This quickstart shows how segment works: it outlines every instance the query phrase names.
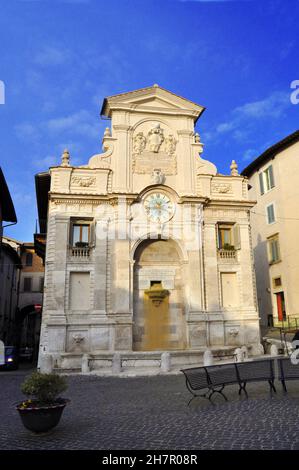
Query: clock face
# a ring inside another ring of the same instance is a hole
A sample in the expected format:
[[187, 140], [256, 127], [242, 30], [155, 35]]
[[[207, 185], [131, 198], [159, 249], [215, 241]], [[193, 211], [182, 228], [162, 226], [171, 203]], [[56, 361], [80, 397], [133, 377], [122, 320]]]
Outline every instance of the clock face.
[[156, 192], [158, 193], [152, 193], [146, 198], [144, 202], [144, 206], [147, 216], [154, 222], [159, 223], [163, 223], [168, 221], [172, 216], [174, 211], [174, 207], [172, 202], [169, 197], [162, 193]]

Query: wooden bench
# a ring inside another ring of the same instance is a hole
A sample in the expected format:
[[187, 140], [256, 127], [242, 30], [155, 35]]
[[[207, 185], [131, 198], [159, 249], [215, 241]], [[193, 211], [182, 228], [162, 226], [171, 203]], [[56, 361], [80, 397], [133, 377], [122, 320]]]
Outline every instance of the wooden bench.
[[246, 388], [247, 382], [268, 381], [270, 388], [270, 392], [276, 392], [274, 384], [274, 359], [267, 359], [238, 363], [234, 363], [199, 367], [195, 368], [181, 369], [185, 376], [187, 389], [193, 396], [188, 404], [188, 406], [195, 397], [203, 397], [211, 400], [212, 394], [219, 393], [227, 400], [223, 390], [226, 385], [239, 384], [239, 396], [243, 391], [248, 398]]

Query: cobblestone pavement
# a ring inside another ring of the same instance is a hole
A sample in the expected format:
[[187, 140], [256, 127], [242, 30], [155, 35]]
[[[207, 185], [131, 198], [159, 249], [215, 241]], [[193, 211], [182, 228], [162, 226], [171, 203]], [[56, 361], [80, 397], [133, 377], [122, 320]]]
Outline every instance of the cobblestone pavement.
[[283, 396], [280, 386], [277, 382], [278, 395], [271, 398], [266, 383], [248, 385], [249, 399], [239, 398], [236, 386], [226, 387], [228, 403], [220, 395], [212, 406], [206, 399], [196, 399], [187, 407], [190, 396], [185, 387], [184, 379], [182, 375], [127, 378], [107, 378], [91, 376], [68, 376], [69, 390], [64, 394], [71, 399], [71, 403], [67, 405], [59, 425], [48, 433], [36, 436], [23, 427], [13, 404], [23, 398], [19, 387], [28, 371], [0, 373], [0, 449], [148, 449], [191, 449], [299, 449], [298, 419], [299, 415], [299, 383], [289, 383], [289, 395]]

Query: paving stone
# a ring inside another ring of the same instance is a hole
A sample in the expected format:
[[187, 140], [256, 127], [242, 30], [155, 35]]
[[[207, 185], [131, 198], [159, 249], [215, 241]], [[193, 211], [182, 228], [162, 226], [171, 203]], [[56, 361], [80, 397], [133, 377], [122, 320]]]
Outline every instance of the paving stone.
[[0, 377], [1, 401], [0, 406], [0, 449], [172, 449], [298, 449], [299, 381], [288, 384], [289, 394], [283, 395], [280, 387], [277, 383], [278, 394], [271, 397], [266, 383], [252, 384], [248, 385], [249, 399], [238, 396], [238, 389], [235, 385], [225, 388], [229, 401], [225, 402], [220, 396], [213, 404], [204, 399], [196, 399], [187, 407], [190, 395], [186, 389], [183, 376], [169, 376], [122, 378], [83, 376], [68, 376], [69, 389], [64, 395], [72, 400], [65, 410], [59, 425], [48, 433], [37, 436], [24, 429], [13, 404], [24, 399], [20, 391], [20, 385], [29, 371], [1, 372]]

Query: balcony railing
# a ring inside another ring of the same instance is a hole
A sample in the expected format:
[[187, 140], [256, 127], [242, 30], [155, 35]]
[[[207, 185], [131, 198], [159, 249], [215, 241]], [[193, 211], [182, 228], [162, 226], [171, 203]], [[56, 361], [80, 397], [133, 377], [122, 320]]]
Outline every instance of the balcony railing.
[[218, 249], [218, 258], [224, 261], [236, 261], [237, 259], [236, 250], [234, 249]]
[[75, 247], [70, 247], [70, 255], [72, 258], [81, 259], [88, 259], [90, 254], [90, 246], [83, 246], [81, 247], [77, 246], [73, 246]]

